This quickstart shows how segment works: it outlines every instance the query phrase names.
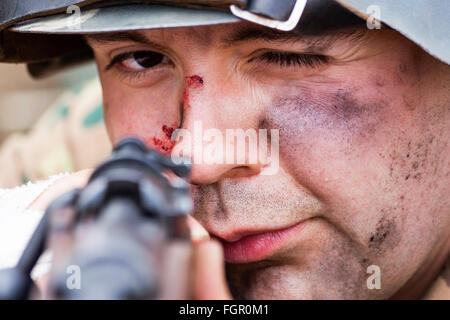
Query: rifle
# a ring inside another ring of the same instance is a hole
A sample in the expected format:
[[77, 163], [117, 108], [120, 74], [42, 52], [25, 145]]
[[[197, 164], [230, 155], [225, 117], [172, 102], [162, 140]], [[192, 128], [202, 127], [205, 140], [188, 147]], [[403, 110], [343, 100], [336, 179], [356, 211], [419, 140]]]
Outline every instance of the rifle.
[[[116, 145], [110, 158], [98, 166], [84, 188], [73, 190], [57, 198], [48, 208], [31, 238], [16, 267], [0, 270], [0, 299], [28, 299], [34, 288], [30, 274], [46, 247], [50, 248], [54, 258], [48, 286], [50, 299], [181, 299], [189, 296], [189, 250], [191, 246], [187, 218], [193, 206], [189, 191], [188, 177], [191, 169], [187, 162], [175, 163], [172, 159], [146, 147], [144, 143], [135, 138], [125, 138]], [[179, 251], [179, 261], [175, 264], [167, 262], [168, 253]], [[79, 271], [79, 283], [72, 281], [68, 272]]]

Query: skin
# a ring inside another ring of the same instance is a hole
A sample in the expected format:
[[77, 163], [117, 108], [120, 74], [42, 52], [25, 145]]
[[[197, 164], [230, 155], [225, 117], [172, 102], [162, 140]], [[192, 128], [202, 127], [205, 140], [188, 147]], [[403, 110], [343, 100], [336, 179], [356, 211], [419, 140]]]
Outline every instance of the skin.
[[[237, 24], [134, 32], [157, 44], [146, 44], [123, 38], [109, 42], [94, 36], [86, 37], [95, 54], [103, 89], [105, 118], [110, 139], [113, 143], [128, 135], [139, 136], [150, 146], [169, 154], [171, 147], [162, 148], [158, 141], [167, 139], [162, 126], [192, 130], [194, 121], [202, 121], [203, 129], [253, 128], [280, 129], [280, 169], [276, 175], [268, 176], [261, 175], [264, 164], [194, 164], [191, 177], [195, 204], [193, 215], [213, 238], [230, 239], [236, 230], [276, 230], [303, 222], [303, 229], [290, 239], [285, 247], [260, 261], [243, 264], [226, 264], [227, 284], [235, 298], [255, 299], [364, 299], [419, 298], [436, 276], [450, 252], [450, 113], [450, 68], [432, 57], [394, 30], [347, 30], [337, 39], [318, 45], [317, 40], [329, 38], [323, 36], [285, 42], [249, 40], [223, 45], [220, 40], [252, 25], [241, 22]], [[312, 66], [283, 66], [260, 59], [262, 49], [325, 55], [329, 63]], [[121, 53], [142, 50], [156, 51], [167, 56], [167, 60], [142, 72], [123, 62], [106, 69], [114, 57]], [[228, 297], [221, 268], [217, 267], [217, 274], [210, 273], [198, 283], [209, 283], [207, 277], [213, 279], [208, 291], [220, 290], [219, 298]], [[381, 268], [382, 282], [380, 290], [368, 290], [366, 283], [370, 264]], [[188, 80], [194, 75], [201, 76], [203, 83], [192, 88]], [[215, 266], [221, 266], [221, 254], [210, 256]]]

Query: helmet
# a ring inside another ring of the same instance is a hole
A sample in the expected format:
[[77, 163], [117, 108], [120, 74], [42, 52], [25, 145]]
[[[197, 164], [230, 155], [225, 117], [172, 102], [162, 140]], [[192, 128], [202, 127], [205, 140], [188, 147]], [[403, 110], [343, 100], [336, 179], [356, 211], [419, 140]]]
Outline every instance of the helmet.
[[450, 64], [450, 2], [439, 0], [252, 0], [86, 0], [0, 0], [0, 62], [27, 63], [31, 74], [36, 77], [41, 77], [67, 66], [92, 58], [92, 53], [80, 35], [92, 33], [196, 26], [229, 23], [245, 20], [283, 31], [299, 32], [309, 34], [318, 31], [366, 24], [368, 28], [379, 27], [395, 29], [446, 64]]

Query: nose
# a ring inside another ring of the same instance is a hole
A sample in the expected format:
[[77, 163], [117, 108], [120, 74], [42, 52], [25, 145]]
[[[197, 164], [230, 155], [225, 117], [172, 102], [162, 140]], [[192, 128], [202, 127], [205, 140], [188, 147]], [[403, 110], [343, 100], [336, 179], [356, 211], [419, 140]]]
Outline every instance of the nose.
[[174, 149], [182, 151], [182, 155], [190, 157], [192, 162], [191, 180], [192, 184], [203, 185], [211, 184], [226, 178], [244, 178], [259, 175], [264, 165], [260, 160], [258, 148], [258, 115], [255, 109], [247, 105], [252, 102], [245, 98], [245, 94], [233, 87], [231, 83], [219, 78], [207, 77], [200, 75], [187, 76], [183, 97], [182, 128], [183, 134], [181, 146], [179, 141]]

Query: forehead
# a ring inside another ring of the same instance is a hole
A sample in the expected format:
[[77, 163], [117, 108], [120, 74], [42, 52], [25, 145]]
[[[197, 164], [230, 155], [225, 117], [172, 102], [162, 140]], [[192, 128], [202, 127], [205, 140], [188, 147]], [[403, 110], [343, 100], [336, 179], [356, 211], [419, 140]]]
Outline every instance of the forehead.
[[247, 22], [246, 21], [208, 26], [184, 27], [149, 30], [143, 30], [135, 32], [135, 35], [139, 34], [148, 38], [168, 43], [179, 40], [200, 43], [224, 43], [230, 40], [236, 39], [236, 35], [241, 35], [245, 33], [249, 33], [261, 35], [271, 34], [274, 39], [277, 35], [286, 37], [288, 33], [283, 34], [274, 30]]
[[130, 40], [135, 41], [143, 36], [156, 39], [169, 41], [173, 38], [179, 37], [181, 36], [190, 40], [203, 41], [221, 38], [225, 39], [231, 37], [232, 35], [245, 33], [266, 34], [270, 34], [274, 37], [281, 36], [294, 35], [294, 33], [290, 33], [282, 32], [247, 22], [243, 21], [238, 22], [206, 26], [184, 27], [157, 29], [118, 32], [90, 34], [86, 35], [87, 39], [97, 42], [109, 42], [122, 40], [123, 41]]
[[123, 32], [91, 34], [86, 36], [87, 42], [93, 46], [107, 45], [122, 42], [132, 42], [145, 44], [170, 46], [177, 43], [184, 42], [200, 45], [211, 45], [223, 47], [228, 47], [255, 41], [289, 44], [290, 43], [303, 44], [306, 51], [324, 51], [332, 45], [336, 40], [343, 40], [354, 41], [360, 38], [365, 29], [360, 27], [354, 26], [342, 29], [323, 31], [319, 31], [313, 34], [304, 34], [298, 31], [285, 32], [272, 29], [247, 22], [238, 22], [234, 23], [224, 24], [219, 25], [179, 28], [172, 28]]

